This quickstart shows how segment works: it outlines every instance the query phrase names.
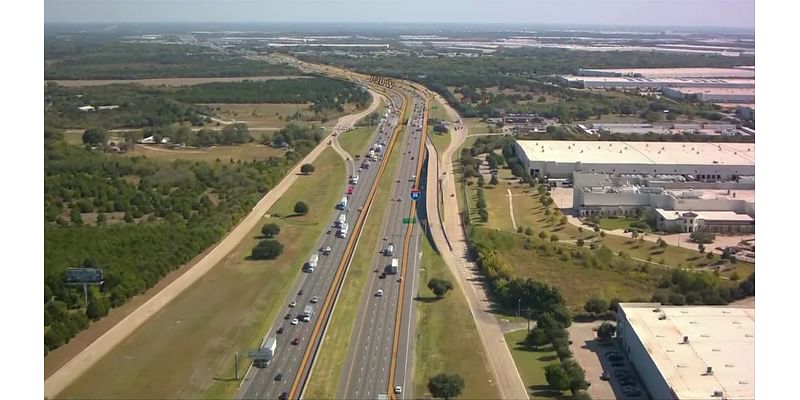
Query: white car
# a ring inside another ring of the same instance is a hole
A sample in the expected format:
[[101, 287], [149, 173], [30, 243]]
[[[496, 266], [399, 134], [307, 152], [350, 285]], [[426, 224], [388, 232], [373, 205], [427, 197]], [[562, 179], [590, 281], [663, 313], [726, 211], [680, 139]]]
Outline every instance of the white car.
[[317, 303], [319, 299], [317, 296], [313, 296], [310, 300], [310, 303]]
[[394, 393], [399, 395], [400, 394], [402, 393], [402, 387], [400, 386], [395, 386]]
[[382, 297], [383, 295], [383, 291], [384, 290], [380, 289], [376, 292], [376, 296], [378, 297]]
[[289, 307], [295, 307], [296, 305], [296, 301], [292, 301], [289, 305]]
[[289, 323], [292, 325], [298, 325], [299, 321], [297, 318], [295, 318]]

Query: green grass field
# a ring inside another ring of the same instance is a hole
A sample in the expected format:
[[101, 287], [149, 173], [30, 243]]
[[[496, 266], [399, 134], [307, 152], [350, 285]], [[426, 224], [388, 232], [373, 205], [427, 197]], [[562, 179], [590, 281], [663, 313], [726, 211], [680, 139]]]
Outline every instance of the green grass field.
[[[440, 300], [427, 288], [427, 282], [433, 277], [446, 279], [454, 283], [454, 278], [440, 256], [434, 251], [426, 238], [421, 238], [423, 256], [420, 272], [417, 302], [417, 336], [414, 348], [415, 354], [414, 376], [415, 396], [419, 398], [431, 398], [427, 385], [430, 378], [440, 373], [458, 374], [465, 380], [465, 388], [459, 398], [482, 399], [499, 398], [497, 388], [490, 382], [492, 374], [486, 367], [488, 363], [474, 322], [466, 300], [457, 286]], [[457, 332], [457, 340], [453, 340], [454, 332]]]
[[601, 228], [605, 230], [609, 230], [624, 229], [629, 227], [631, 223], [639, 221], [638, 219], [620, 218], [599, 218], [598, 224]]
[[545, 378], [544, 368], [550, 364], [559, 362], [557, 357], [551, 346], [534, 349], [524, 345], [524, 340], [527, 334], [527, 330], [523, 329], [505, 334], [505, 340], [508, 345], [515, 363], [526, 386], [532, 398], [538, 398], [569, 399], [572, 395], [567, 391], [559, 391], [551, 389]]
[[138, 145], [131, 151], [121, 155], [131, 157], [144, 156], [149, 158], [170, 161], [179, 159], [191, 161], [216, 162], [216, 160], [227, 162], [231, 160], [242, 160], [246, 161], [255, 160], [262, 160], [272, 157], [282, 157], [286, 150], [273, 148], [269, 146], [253, 143], [246, 143], [241, 145], [229, 146], [217, 146], [205, 148], [170, 149], [154, 146], [146, 146]]
[[[389, 202], [394, 180], [389, 177], [395, 177], [401, 158], [399, 145], [390, 155], [383, 179], [378, 188], [370, 215], [365, 224], [349, 270], [326, 333], [322, 349], [315, 363], [314, 371], [310, 378], [307, 391], [308, 398], [335, 398], [345, 360], [347, 356], [348, 343], [356, 320], [356, 313], [359, 309], [361, 296], [368, 278], [372, 276], [372, 260], [384, 221], [383, 206]], [[403, 132], [396, 140], [401, 143]]]
[[375, 126], [371, 128], [367, 127], [359, 127], [361, 128], [356, 128], [351, 131], [341, 133], [338, 140], [344, 150], [348, 152], [352, 156], [359, 155], [363, 156], [366, 152], [371, 143], [370, 144], [370, 139], [375, 130]]
[[[343, 186], [345, 177], [344, 165], [336, 153], [328, 148], [317, 160], [317, 173], [301, 177], [271, 209], [270, 214], [290, 215], [295, 202], [302, 199], [310, 204], [310, 213], [304, 216], [279, 219], [265, 217], [264, 222], [276, 222], [282, 226], [278, 238], [285, 246], [284, 253], [277, 259], [269, 261], [253, 261], [245, 259], [260, 237], [261, 225], [256, 226], [245, 240], [217, 266], [148, 321], [64, 391], [62, 397], [83, 398], [232, 398], [239, 383], [233, 380], [233, 353], [243, 354], [258, 346], [271, 322], [283, 305], [278, 299], [284, 299], [300, 271], [299, 266], [310, 251], [319, 235], [334, 212], [333, 206]], [[245, 360], [242, 371], [248, 367]]]

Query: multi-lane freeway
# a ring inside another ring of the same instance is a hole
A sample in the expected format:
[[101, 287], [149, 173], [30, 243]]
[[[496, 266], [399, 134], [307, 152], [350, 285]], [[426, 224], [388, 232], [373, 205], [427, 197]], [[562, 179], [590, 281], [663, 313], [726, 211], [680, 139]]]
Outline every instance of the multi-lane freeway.
[[[321, 338], [318, 333], [322, 322], [318, 317], [328, 311], [336, 295], [335, 285], [340, 279], [353, 251], [355, 236], [364, 219], [361, 214], [365, 213], [373, 186], [381, 173], [385, 154], [392, 146], [384, 146], [389, 148], [380, 154], [377, 162], [356, 172], [360, 176], [357, 185], [342, 181], [342, 197], [347, 197], [347, 204], [330, 222], [330, 228], [317, 240], [316, 249], [330, 247], [330, 251], [317, 251], [319, 259], [313, 273], [304, 272], [295, 284], [288, 299], [284, 300], [286, 305], [273, 323], [265, 338], [273, 336], [277, 338], [277, 347], [273, 358], [268, 365], [252, 366], [246, 374], [237, 397], [245, 399], [265, 398], [270, 399], [288, 397], [297, 381], [302, 381], [306, 378], [310, 364], [308, 354], [315, 352]], [[377, 127], [373, 137], [373, 143], [393, 143], [395, 129], [401, 117], [403, 100], [399, 95], [389, 95], [392, 113]], [[338, 229], [333, 226], [340, 214], [345, 214], [349, 230], [344, 238], [337, 236]], [[308, 305], [313, 306], [314, 312], [309, 322], [303, 322], [301, 316]], [[345, 194], [352, 185], [354, 191], [349, 195]], [[304, 268], [301, 262], [296, 268]], [[338, 206], [330, 203], [329, 207]]]
[[[411, 371], [413, 350], [414, 325], [413, 299], [418, 283], [416, 278], [420, 260], [419, 245], [420, 225], [415, 223], [417, 218], [411, 192], [419, 189], [425, 119], [425, 100], [413, 93], [413, 113], [402, 140], [400, 169], [392, 179], [392, 200], [385, 210], [381, 241], [372, 260], [373, 273], [362, 295], [362, 304], [349, 343], [348, 353], [336, 398], [365, 399], [375, 399], [380, 394], [390, 392], [398, 398], [411, 397], [412, 379]], [[397, 274], [386, 274], [385, 270], [394, 258], [401, 267]], [[386, 250], [391, 243], [394, 251], [390, 256]]]

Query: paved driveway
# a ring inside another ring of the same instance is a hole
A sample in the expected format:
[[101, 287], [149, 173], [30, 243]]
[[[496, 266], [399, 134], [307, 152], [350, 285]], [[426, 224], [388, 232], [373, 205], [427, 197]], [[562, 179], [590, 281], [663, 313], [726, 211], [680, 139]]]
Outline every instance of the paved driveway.
[[586, 372], [586, 379], [590, 386], [587, 391], [593, 399], [604, 400], [617, 399], [609, 381], [604, 381], [599, 378], [603, 371], [603, 367], [600, 360], [601, 354], [605, 352], [607, 348], [599, 345], [595, 338], [595, 333], [592, 328], [600, 325], [600, 322], [582, 323], [574, 322], [568, 329], [572, 343], [570, 347], [575, 359]]

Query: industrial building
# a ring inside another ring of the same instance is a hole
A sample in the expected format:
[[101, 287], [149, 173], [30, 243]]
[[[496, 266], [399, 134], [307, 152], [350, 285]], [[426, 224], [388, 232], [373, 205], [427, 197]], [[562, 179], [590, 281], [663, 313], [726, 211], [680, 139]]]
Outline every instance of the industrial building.
[[664, 306], [658, 303], [620, 303], [617, 314], [617, 336], [628, 359], [634, 367], [640, 379], [652, 398], [657, 399], [693, 400], [702, 399], [750, 400], [755, 398], [755, 353], [754, 349], [755, 309], [703, 306]]
[[649, 174], [628, 174], [616, 175], [600, 173], [574, 172], [573, 177], [573, 209], [581, 218], [634, 216], [643, 213], [651, 220], [659, 231], [691, 233], [696, 231], [718, 233], [747, 234], [755, 232], [755, 177], [739, 177], [734, 181], [716, 181], [703, 178], [688, 180], [683, 175]]
[[734, 181], [741, 176], [755, 176], [755, 143], [712, 143], [593, 141], [564, 141], [518, 140], [515, 143], [517, 156], [532, 176], [554, 178], [572, 178], [573, 172], [578, 171], [617, 174], [664, 174], [685, 175], [689, 180], [718, 181]]
[[681, 100], [686, 99], [698, 101], [730, 103], [755, 103], [755, 88], [718, 88], [696, 87], [664, 87], [662, 90], [663, 95], [670, 98]]
[[594, 77], [567, 75], [559, 76], [560, 83], [573, 87], [588, 89], [661, 89], [667, 87], [732, 88], [755, 88], [755, 79], [725, 78], [662, 78], [601, 76], [603, 77]]
[[687, 68], [633, 68], [611, 69], [579, 69], [576, 75], [583, 76], [606, 77], [635, 77], [658, 78], [738, 78], [755, 79], [755, 72], [754, 67], [717, 68], [709, 67], [689, 67]]

